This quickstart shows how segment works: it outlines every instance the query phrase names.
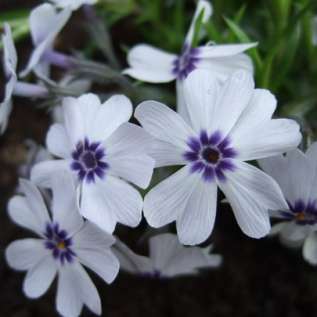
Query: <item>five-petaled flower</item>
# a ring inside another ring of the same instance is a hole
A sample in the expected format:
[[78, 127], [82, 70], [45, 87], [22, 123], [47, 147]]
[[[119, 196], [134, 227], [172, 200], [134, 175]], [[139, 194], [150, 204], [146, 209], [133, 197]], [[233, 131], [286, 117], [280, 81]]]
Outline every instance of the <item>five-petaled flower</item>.
[[50, 214], [39, 191], [30, 181], [22, 180], [20, 186], [26, 197], [16, 196], [11, 199], [8, 207], [9, 215], [17, 224], [30, 230], [37, 234], [41, 238], [32, 238], [13, 241], [8, 247], [5, 253], [8, 264], [13, 268], [17, 270], [27, 271], [23, 286], [24, 293], [31, 298], [37, 298], [44, 294], [58, 274], [56, 306], [59, 313], [66, 317], [78, 316], [84, 304], [96, 314], [101, 314], [101, 302], [96, 288], [82, 265], [87, 266], [109, 284], [114, 280], [119, 270], [119, 262], [110, 249], [115, 239], [88, 221], [84, 222], [78, 211], [75, 187], [69, 174], [57, 175], [51, 181], [53, 197], [50, 210]]
[[154, 83], [163, 83], [177, 80], [177, 104], [178, 112], [182, 115], [185, 120], [189, 119], [188, 114], [183, 97], [183, 80], [187, 77], [189, 73], [198, 68], [210, 70], [214, 77], [222, 81], [226, 79], [234, 70], [242, 69], [253, 72], [252, 60], [242, 52], [257, 45], [256, 43], [241, 44], [207, 45], [197, 47], [193, 47], [193, 39], [197, 20], [201, 15], [203, 24], [207, 22], [212, 13], [212, 8], [210, 3], [205, 0], [199, 0], [193, 19], [185, 40], [181, 53], [177, 55], [163, 51], [147, 44], [140, 44], [133, 47], [130, 51], [127, 58], [129, 66], [123, 73], [136, 79], [147, 82]]
[[185, 247], [180, 244], [176, 235], [169, 233], [163, 233], [150, 238], [149, 243], [149, 257], [136, 254], [127, 246], [117, 238], [113, 250], [120, 262], [120, 269], [129, 273], [152, 278], [171, 278], [183, 275], [194, 275], [198, 273], [200, 269], [205, 269], [216, 268], [220, 266], [223, 258], [217, 254], [211, 254], [212, 245], [200, 248], [198, 247]]
[[272, 211], [271, 216], [279, 219], [283, 221], [273, 226], [271, 234], [274, 235], [279, 234], [282, 243], [292, 247], [299, 247], [303, 246], [303, 255], [306, 260], [313, 265], [317, 265], [317, 196], [316, 192], [317, 178], [317, 143], [313, 143], [305, 153], [297, 149], [287, 153], [288, 154], [260, 160], [259, 163], [263, 170], [274, 178], [279, 184], [288, 203], [288, 208]]
[[231, 205], [236, 218], [243, 232], [251, 237], [259, 238], [269, 233], [270, 229], [268, 210], [286, 208], [287, 204], [278, 185], [271, 177], [244, 161], [273, 156], [296, 147], [301, 139], [298, 124], [292, 120], [271, 118], [276, 106], [276, 100], [268, 90], [254, 89], [254, 82], [250, 73], [242, 71], [235, 72], [221, 87], [210, 72], [202, 70], [196, 70], [189, 75], [184, 84], [184, 94], [190, 117], [190, 124], [185, 123], [182, 117], [164, 105], [154, 101], [145, 101], [136, 108], [135, 115], [146, 131], [156, 138], [151, 149], [151, 155], [156, 161], [156, 166], [185, 165], [180, 170], [157, 185], [144, 198], [144, 214], [149, 224], [154, 227], [160, 227], [176, 220], [177, 232], [181, 243], [192, 245], [205, 241], [213, 229], [216, 214], [217, 186], [221, 188]]
[[152, 139], [141, 127], [127, 122], [132, 114], [132, 105], [129, 99], [121, 94], [112, 97], [102, 104], [97, 96], [92, 94], [85, 94], [78, 98], [65, 98], [63, 104], [64, 124], [52, 124], [47, 136], [47, 147], [52, 154], [63, 159], [43, 162], [35, 166], [31, 173], [31, 178], [36, 182], [44, 186], [48, 185], [51, 176], [58, 170], [71, 171], [77, 182], [77, 187], [80, 193], [80, 211], [83, 216], [111, 234], [117, 222], [133, 227], [138, 225], [141, 220], [143, 203], [143, 199], [138, 191], [126, 181], [130, 182], [142, 188], [146, 188], [151, 180], [154, 164], [154, 160], [146, 153]]

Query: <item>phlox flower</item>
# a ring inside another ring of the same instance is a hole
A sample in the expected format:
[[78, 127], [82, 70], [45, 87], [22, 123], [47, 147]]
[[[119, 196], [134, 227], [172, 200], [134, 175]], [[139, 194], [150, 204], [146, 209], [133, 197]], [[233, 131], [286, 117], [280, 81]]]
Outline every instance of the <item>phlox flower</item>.
[[215, 219], [217, 200], [217, 186], [221, 189], [230, 203], [237, 221], [243, 232], [250, 237], [261, 238], [270, 232], [268, 209], [286, 209], [287, 204], [277, 183], [269, 176], [245, 161], [272, 156], [296, 147], [302, 138], [296, 121], [285, 119], [270, 119], [276, 107], [276, 99], [268, 90], [254, 89], [254, 83], [251, 73], [239, 71], [230, 76], [221, 87], [210, 72], [203, 70], [196, 70], [189, 75], [184, 84], [184, 95], [190, 118], [190, 124], [186, 123], [182, 117], [163, 104], [153, 101], [145, 101], [136, 108], [135, 116], [147, 132], [157, 139], [152, 144], [151, 155], [155, 159], [157, 167], [166, 166], [183, 165], [178, 171], [151, 189], [144, 198], [144, 215], [150, 225], [155, 228], [163, 226], [176, 220], [177, 234], [182, 244], [193, 245], [205, 241], [212, 231]]
[[272, 235], [279, 235], [281, 242], [292, 247], [299, 247], [303, 246], [303, 255], [305, 259], [313, 265], [317, 265], [317, 195], [316, 191], [317, 181], [317, 142], [314, 142], [305, 153], [297, 149], [286, 154], [260, 160], [259, 163], [263, 170], [274, 178], [280, 186], [286, 199], [288, 204], [288, 208], [273, 211], [271, 216], [276, 218], [282, 221], [272, 227]]
[[48, 0], [52, 3], [59, 8], [69, 8], [74, 11], [80, 8], [81, 6], [86, 5], [91, 5], [96, 4], [98, 0]]
[[9, 24], [5, 23], [4, 26], [4, 32], [2, 36], [3, 50], [3, 66], [5, 79], [4, 82], [4, 97], [0, 104], [0, 133], [4, 133], [7, 127], [8, 122], [12, 109], [12, 95], [15, 95], [29, 97], [43, 97], [47, 96], [47, 89], [39, 85], [22, 82], [18, 81], [16, 73], [17, 63], [17, 53], [14, 44], [11, 31]]
[[45, 3], [32, 10], [29, 18], [30, 30], [34, 48], [28, 63], [25, 69], [19, 74], [23, 77], [27, 75], [33, 70], [39, 77], [49, 77], [50, 71], [50, 65], [53, 64], [65, 68], [71, 67], [71, 62], [68, 57], [53, 50], [54, 41], [56, 37], [68, 21], [71, 15], [71, 10], [67, 7], [61, 11], [58, 11], [52, 4]]
[[9, 202], [8, 209], [10, 217], [19, 225], [34, 232], [40, 238], [31, 238], [13, 241], [6, 249], [5, 256], [8, 263], [13, 269], [27, 271], [23, 284], [23, 291], [28, 298], [37, 298], [43, 295], [51, 285], [56, 276], [58, 276], [56, 302], [56, 309], [62, 316], [69, 317], [79, 316], [84, 304], [96, 314], [101, 315], [101, 302], [96, 288], [82, 265], [86, 266], [109, 284], [114, 280], [119, 270], [119, 262], [109, 249], [116, 239], [104, 232], [88, 221], [84, 222], [78, 211], [75, 187], [70, 176], [65, 174], [55, 176], [51, 182], [53, 196], [50, 209], [48, 210], [39, 190], [29, 181], [21, 180], [20, 184], [25, 196], [15, 196]]
[[222, 257], [220, 255], [210, 254], [212, 247], [211, 245], [203, 248], [195, 247], [185, 247], [180, 244], [176, 235], [169, 233], [164, 233], [150, 238], [149, 243], [149, 257], [136, 254], [127, 246], [118, 239], [113, 247], [113, 250], [120, 262], [120, 268], [123, 270], [132, 274], [157, 278], [171, 278], [183, 275], [190, 275], [197, 274], [199, 270], [204, 268], [207, 269], [219, 267], [222, 261]]
[[185, 39], [181, 53], [177, 55], [162, 50], [146, 44], [139, 44], [135, 46], [129, 51], [127, 59], [129, 66], [123, 73], [134, 78], [145, 82], [156, 83], [163, 83], [170, 82], [177, 79], [177, 107], [180, 114], [188, 121], [189, 117], [182, 96], [182, 86], [184, 80], [190, 72], [198, 68], [207, 69], [218, 79], [224, 81], [234, 70], [243, 69], [252, 72], [253, 70], [251, 59], [247, 55], [243, 54], [244, 51], [256, 45], [256, 43], [242, 44], [227, 44], [219, 45], [215, 44], [196, 47], [192, 47], [196, 21], [203, 11], [202, 22], [206, 24], [212, 13], [212, 7], [209, 1], [200, 0], [197, 5], [196, 11]]
[[141, 127], [127, 122], [132, 114], [132, 104], [127, 97], [120, 95], [113, 96], [102, 104], [97, 96], [92, 94], [85, 94], [78, 98], [64, 98], [63, 103], [63, 113], [64, 117], [63, 124], [57, 123], [52, 125], [47, 134], [47, 146], [49, 151], [60, 159], [40, 163], [34, 167], [31, 173], [31, 179], [43, 186], [49, 186], [50, 176], [59, 170], [71, 172], [76, 181], [79, 194], [80, 211], [83, 216], [108, 232], [112, 233], [117, 222], [133, 227], [138, 225], [141, 220], [143, 200], [139, 192], [127, 182], [130, 182], [142, 188], [147, 188], [153, 173], [154, 161], [147, 153], [147, 148], [151, 142], [151, 138]]

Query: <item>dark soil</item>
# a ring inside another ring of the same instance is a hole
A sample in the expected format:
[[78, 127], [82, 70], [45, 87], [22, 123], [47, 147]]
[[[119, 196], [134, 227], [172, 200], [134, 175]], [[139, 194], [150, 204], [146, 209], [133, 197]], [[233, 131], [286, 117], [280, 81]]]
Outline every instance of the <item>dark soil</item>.
[[[95, 280], [103, 301], [103, 316], [109, 316], [186, 317], [229, 317], [233, 316], [308, 317], [317, 316], [317, 270], [305, 263], [300, 252], [286, 249], [275, 239], [252, 240], [243, 235], [240, 231], [229, 208], [223, 205], [218, 208], [216, 227], [210, 240], [215, 244], [215, 252], [223, 255], [224, 261], [223, 266], [218, 270], [204, 272], [196, 277], [184, 277], [171, 280], [152, 280], [121, 273], [112, 285], [108, 286], [95, 277]], [[9, 198], [13, 195], [17, 181], [17, 167], [24, 159], [26, 152], [23, 142], [29, 137], [43, 143], [49, 122], [46, 112], [37, 110], [32, 101], [21, 99], [14, 99], [14, 109], [6, 135], [0, 137], [0, 239], [1, 249], [0, 272], [0, 317], [48, 317], [57, 315], [54, 308], [56, 288], [55, 284], [46, 295], [37, 300], [29, 300], [22, 294], [22, 284], [24, 273], [15, 272], [8, 268], [3, 257], [5, 247], [13, 240], [23, 237], [28, 237], [29, 233], [12, 224], [6, 215], [6, 205]], [[145, 226], [144, 224], [137, 230], [120, 227], [117, 232], [121, 238], [138, 252], [142, 247], [136, 243]], [[0, 12], [18, 6], [35, 4], [39, 1], [23, 1], [1, 0]], [[27, 41], [18, 48], [30, 48]], [[85, 309], [83, 316], [92, 316]]]

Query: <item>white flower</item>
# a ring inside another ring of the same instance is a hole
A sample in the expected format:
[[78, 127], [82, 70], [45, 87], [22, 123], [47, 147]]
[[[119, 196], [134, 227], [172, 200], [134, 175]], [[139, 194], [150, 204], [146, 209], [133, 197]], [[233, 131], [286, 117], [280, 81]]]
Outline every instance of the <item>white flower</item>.
[[176, 235], [168, 233], [163, 233], [149, 239], [149, 257], [138, 255], [136, 254], [124, 244], [120, 240], [116, 239], [116, 244], [113, 246], [113, 250], [120, 262], [121, 269], [130, 273], [142, 275], [151, 277], [168, 278], [184, 275], [197, 274], [199, 269], [206, 268], [212, 268], [219, 267], [222, 261], [221, 255], [210, 254], [212, 247], [211, 245], [205, 248], [193, 247], [185, 247], [180, 244]]
[[68, 7], [58, 13], [55, 7], [50, 4], [45, 3], [32, 10], [29, 20], [31, 33], [33, 44], [35, 47], [32, 53], [27, 66], [19, 75], [23, 77], [33, 71], [40, 77], [49, 77], [49, 68], [51, 63], [60, 64], [58, 65], [67, 67], [69, 60], [62, 54], [53, 51], [53, 46], [55, 38], [68, 21], [71, 15], [71, 11]]
[[5, 80], [4, 98], [0, 104], [0, 133], [3, 133], [6, 129], [8, 122], [9, 117], [12, 110], [12, 102], [11, 98], [13, 93], [14, 88], [17, 82], [16, 70], [17, 64], [17, 55], [12, 36], [11, 30], [9, 25], [5, 23], [4, 26], [4, 32], [2, 36], [3, 50], [3, 60]]
[[59, 8], [69, 8], [74, 11], [78, 9], [83, 5], [92, 5], [96, 4], [98, 0], [48, 0], [51, 2]]
[[41, 238], [31, 238], [14, 241], [7, 248], [5, 254], [8, 264], [14, 269], [27, 272], [23, 285], [23, 291], [28, 298], [37, 298], [44, 294], [50, 286], [57, 275], [58, 277], [56, 303], [57, 312], [66, 317], [73, 317], [79, 315], [84, 304], [96, 314], [101, 314], [101, 302], [96, 288], [81, 264], [86, 266], [108, 283], [114, 281], [119, 269], [119, 262], [110, 250], [110, 246], [116, 241], [113, 237], [105, 233], [88, 221], [84, 222], [79, 214], [76, 202], [76, 194], [74, 185], [70, 176], [66, 174], [54, 177], [52, 184], [53, 197], [51, 205], [52, 218], [49, 213], [39, 190], [30, 182], [22, 180], [21, 185], [26, 197], [16, 196], [11, 199], [8, 206], [10, 217], [19, 225], [36, 233]]
[[80, 193], [80, 210], [82, 215], [108, 232], [112, 233], [117, 222], [133, 227], [138, 225], [141, 220], [143, 201], [139, 192], [125, 181], [130, 182], [142, 188], [146, 188], [151, 180], [154, 164], [154, 160], [146, 154], [146, 149], [152, 139], [141, 127], [127, 122], [132, 114], [132, 105], [129, 99], [121, 95], [115, 95], [102, 104], [97, 96], [92, 94], [85, 94], [77, 99], [73, 98], [65, 98], [63, 102], [64, 124], [55, 124], [51, 126], [47, 136], [47, 146], [50, 152], [63, 160], [58, 160], [41, 163], [35, 166], [31, 174], [32, 179], [43, 186], [47, 186], [51, 175], [58, 170], [64, 170], [71, 171], [78, 183], [78, 189]]
[[203, 9], [202, 23], [207, 22], [212, 13], [212, 8], [210, 2], [203, 0], [199, 0], [194, 17], [186, 37], [182, 51], [179, 55], [172, 54], [146, 44], [141, 44], [137, 45], [131, 49], [128, 55], [128, 63], [130, 67], [123, 72], [136, 79], [147, 82], [156, 83], [163, 83], [172, 81], [177, 79], [177, 103], [178, 112], [182, 115], [185, 120], [188, 120], [188, 113], [183, 100], [182, 94], [182, 82], [188, 75], [192, 71], [197, 68], [207, 69], [218, 79], [224, 81], [234, 70], [243, 69], [252, 72], [253, 70], [251, 59], [246, 55], [241, 53], [246, 50], [257, 45], [256, 43], [242, 44], [207, 45], [193, 48], [192, 44], [194, 33], [194, 28], [197, 20]]
[[288, 203], [288, 208], [272, 212], [272, 216], [285, 220], [272, 227], [272, 234], [279, 234], [281, 241], [288, 246], [295, 247], [299, 247], [303, 245], [303, 255], [306, 260], [312, 264], [317, 265], [317, 194], [316, 190], [317, 182], [317, 142], [310, 146], [305, 154], [298, 149], [291, 151], [284, 156], [282, 155], [260, 160], [259, 163], [263, 170], [274, 178], [279, 184]]
[[270, 119], [276, 107], [276, 100], [268, 90], [254, 89], [254, 82], [251, 74], [243, 71], [236, 72], [220, 87], [211, 73], [203, 70], [196, 70], [189, 75], [184, 84], [184, 92], [191, 123], [187, 124], [182, 117], [163, 104], [153, 101], [145, 101], [136, 108], [135, 116], [146, 130], [158, 140], [153, 143], [151, 155], [156, 161], [156, 166], [185, 165], [180, 170], [157, 185], [144, 198], [144, 214], [151, 227], [161, 227], [176, 220], [177, 232], [181, 243], [190, 245], [197, 244], [207, 239], [213, 228], [216, 214], [217, 196], [217, 185], [223, 191], [232, 207], [237, 221], [243, 232], [251, 237], [259, 238], [269, 233], [270, 229], [268, 209], [277, 209], [287, 207], [280, 188], [272, 178], [253, 166], [245, 163], [244, 161], [272, 156], [289, 150], [297, 146], [301, 139], [298, 124], [290, 119]]

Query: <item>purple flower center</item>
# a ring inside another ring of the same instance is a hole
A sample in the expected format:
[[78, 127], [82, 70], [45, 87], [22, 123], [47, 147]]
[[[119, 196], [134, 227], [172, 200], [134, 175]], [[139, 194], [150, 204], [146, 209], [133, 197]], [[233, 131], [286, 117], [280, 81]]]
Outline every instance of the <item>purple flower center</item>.
[[308, 202], [307, 204], [301, 199], [297, 199], [294, 204], [288, 203], [290, 210], [288, 211], [281, 211], [281, 215], [287, 220], [295, 221], [297, 225], [312, 225], [317, 224], [317, 211], [316, 200], [314, 201]]
[[44, 244], [47, 249], [51, 250], [53, 255], [54, 259], [59, 260], [62, 264], [69, 263], [73, 263], [73, 258], [77, 255], [71, 250], [72, 240], [69, 236], [68, 238], [68, 233], [64, 230], [60, 229], [58, 223], [48, 223], [44, 234], [46, 238]]
[[183, 80], [189, 75], [189, 73], [196, 69], [197, 63], [199, 62], [200, 58], [198, 57], [199, 53], [199, 48], [192, 48], [187, 45], [185, 45], [180, 56], [176, 59], [175, 59], [173, 63], [173, 67], [172, 71], [174, 75], [176, 75], [178, 79]]
[[73, 160], [71, 164], [71, 169], [77, 172], [80, 180], [83, 181], [84, 179], [88, 182], [94, 182], [96, 176], [102, 179], [105, 175], [105, 171], [110, 167], [104, 160], [105, 156], [105, 150], [99, 142], [92, 142], [91, 144], [87, 138], [83, 142], [79, 142], [76, 147], [72, 154]]
[[187, 143], [189, 150], [184, 153], [184, 157], [191, 165], [191, 173], [202, 173], [202, 176], [205, 181], [211, 181], [216, 178], [222, 181], [225, 181], [225, 171], [233, 171], [235, 167], [232, 160], [237, 154], [234, 148], [233, 149], [228, 138], [223, 138], [220, 132], [217, 131], [209, 135], [204, 130], [202, 130], [199, 137], [193, 137], [189, 139]]

